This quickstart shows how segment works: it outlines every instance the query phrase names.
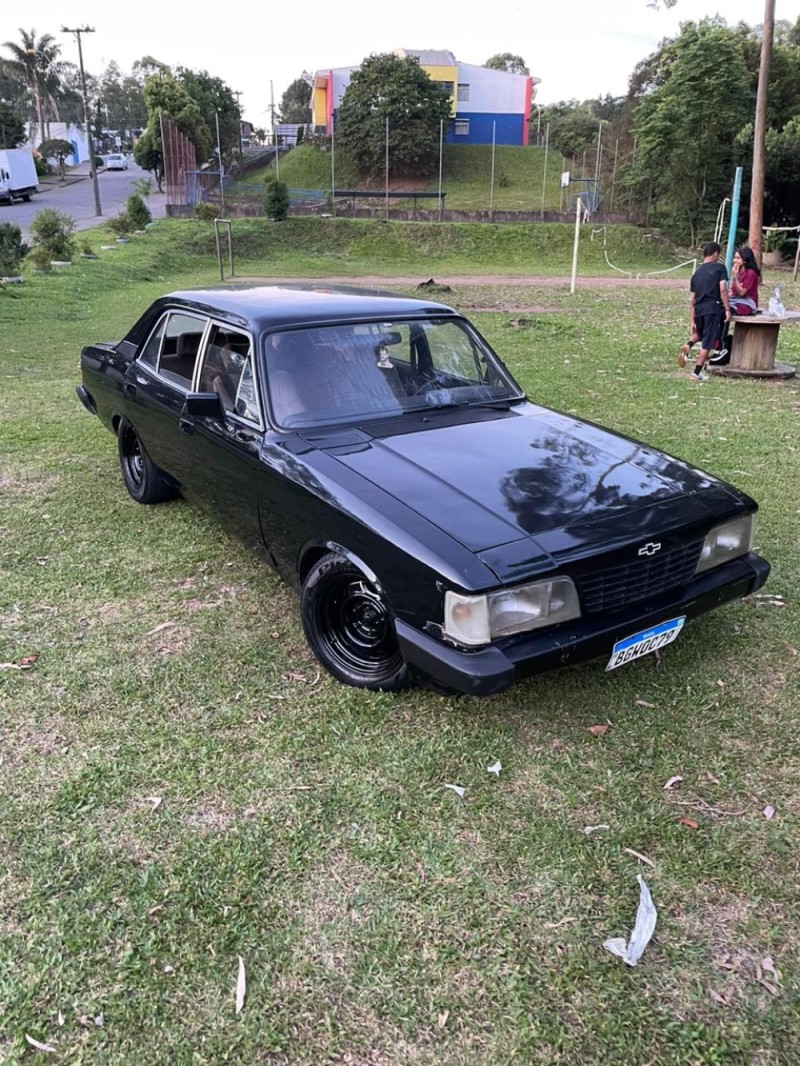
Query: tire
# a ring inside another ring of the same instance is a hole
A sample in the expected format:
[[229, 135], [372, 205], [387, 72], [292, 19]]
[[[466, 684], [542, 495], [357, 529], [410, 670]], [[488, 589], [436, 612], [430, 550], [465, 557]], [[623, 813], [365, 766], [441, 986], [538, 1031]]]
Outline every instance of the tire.
[[391, 612], [373, 585], [355, 565], [341, 555], [330, 553], [321, 558], [312, 568], [303, 585], [301, 601], [302, 622], [308, 643], [320, 663], [339, 681], [358, 688], [385, 691], [396, 691], [408, 684], [408, 670], [398, 644]]
[[131, 497], [140, 504], [156, 504], [174, 498], [177, 494], [177, 490], [151, 461], [145, 451], [134, 428], [126, 419], [122, 419], [118, 428], [118, 453], [123, 480]]
[[23, 202], [30, 203], [32, 199], [32, 195], [30, 193], [26, 193], [21, 196], [21, 199]]

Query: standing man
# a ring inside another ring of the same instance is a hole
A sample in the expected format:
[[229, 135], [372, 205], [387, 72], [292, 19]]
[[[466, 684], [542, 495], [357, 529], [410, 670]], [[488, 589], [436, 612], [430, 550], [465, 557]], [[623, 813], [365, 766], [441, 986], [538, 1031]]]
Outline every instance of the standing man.
[[731, 314], [727, 286], [727, 269], [719, 260], [721, 249], [717, 242], [709, 242], [703, 248], [703, 262], [693, 274], [690, 283], [690, 344], [683, 346], [678, 358], [679, 367], [685, 366], [691, 343], [700, 340], [700, 351], [691, 378], [696, 381], [703, 381], [708, 378], [703, 369], [710, 351], [720, 345], [726, 324], [730, 321]]

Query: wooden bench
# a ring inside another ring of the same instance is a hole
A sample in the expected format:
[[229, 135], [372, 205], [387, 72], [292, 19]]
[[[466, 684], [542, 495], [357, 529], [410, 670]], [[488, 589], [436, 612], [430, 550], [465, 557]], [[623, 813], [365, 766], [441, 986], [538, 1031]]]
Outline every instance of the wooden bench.
[[782, 317], [765, 314], [758, 314], [751, 316], [733, 316], [731, 320], [735, 325], [730, 364], [723, 366], [708, 366], [714, 373], [727, 376], [753, 377], [786, 379], [795, 375], [796, 367], [774, 361], [781, 326], [800, 322], [800, 312], [788, 312]]

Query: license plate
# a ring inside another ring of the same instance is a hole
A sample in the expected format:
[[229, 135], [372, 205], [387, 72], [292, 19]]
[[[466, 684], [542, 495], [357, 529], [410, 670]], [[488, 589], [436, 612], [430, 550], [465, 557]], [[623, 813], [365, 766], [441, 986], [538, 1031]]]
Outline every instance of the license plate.
[[634, 634], [619, 641], [614, 645], [611, 657], [606, 667], [607, 672], [631, 661], [660, 649], [666, 646], [677, 638], [686, 620], [686, 615], [662, 623], [645, 631]]

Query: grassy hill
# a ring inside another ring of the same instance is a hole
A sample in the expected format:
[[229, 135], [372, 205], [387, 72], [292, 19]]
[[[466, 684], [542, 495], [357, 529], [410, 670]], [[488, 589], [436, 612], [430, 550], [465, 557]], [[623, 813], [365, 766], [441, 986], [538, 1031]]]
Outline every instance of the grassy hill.
[[[444, 147], [442, 167], [442, 187], [446, 195], [446, 207], [456, 210], [497, 210], [538, 211], [542, 209], [542, 193], [545, 164], [545, 149], [537, 147], [500, 146], [495, 149], [493, 195], [492, 190], [492, 147], [487, 145], [450, 146]], [[314, 188], [329, 189], [331, 184], [331, 153], [311, 146], [301, 146], [280, 159], [280, 178], [291, 188]], [[337, 188], [384, 188], [384, 175], [377, 175], [372, 183], [358, 179], [356, 168], [344, 151], [337, 149], [334, 162]], [[560, 187], [560, 173], [565, 168], [561, 156], [551, 151], [548, 155], [544, 209], [550, 211], [560, 210], [567, 202]], [[390, 189], [438, 191], [438, 171], [431, 178], [414, 181], [404, 179], [390, 180]], [[273, 174], [272, 165], [248, 175], [248, 182], [258, 182]]]

